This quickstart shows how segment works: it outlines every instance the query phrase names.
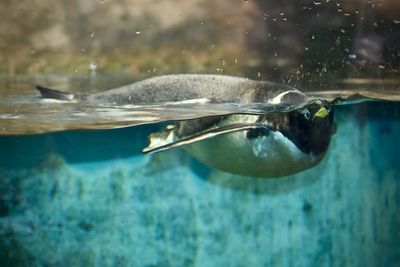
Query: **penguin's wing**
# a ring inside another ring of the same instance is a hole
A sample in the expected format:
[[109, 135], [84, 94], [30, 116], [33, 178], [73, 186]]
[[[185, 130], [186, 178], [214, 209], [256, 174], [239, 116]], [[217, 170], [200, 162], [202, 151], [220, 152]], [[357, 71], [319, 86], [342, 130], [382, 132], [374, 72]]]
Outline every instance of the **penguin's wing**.
[[306, 95], [311, 98], [315, 98], [327, 100], [333, 104], [338, 105], [352, 104], [361, 102], [370, 101], [377, 101], [381, 100], [388, 101], [400, 101], [400, 96], [398, 93], [386, 92], [378, 92], [370, 90], [328, 90], [326, 91], [312, 91], [306, 92]]
[[268, 126], [264, 124], [250, 123], [237, 123], [223, 126], [215, 128], [201, 132], [188, 136], [181, 138], [176, 139], [173, 128], [169, 127], [164, 131], [151, 134], [149, 137], [150, 145], [142, 150], [145, 154], [158, 152], [185, 145], [189, 144], [203, 140], [216, 136], [228, 133], [244, 130], [263, 128], [268, 127]]

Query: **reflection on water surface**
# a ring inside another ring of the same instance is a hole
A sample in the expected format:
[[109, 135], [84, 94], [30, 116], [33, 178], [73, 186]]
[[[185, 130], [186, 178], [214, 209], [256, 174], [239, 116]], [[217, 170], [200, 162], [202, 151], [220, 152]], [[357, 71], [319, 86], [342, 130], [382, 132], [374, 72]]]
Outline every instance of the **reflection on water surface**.
[[[268, 105], [264, 103], [243, 104], [237, 103], [192, 103], [188, 102], [179, 104], [167, 103], [159, 105], [120, 105], [84, 103], [61, 101], [41, 98], [39, 93], [35, 88], [36, 81], [8, 81], [1, 84], [1, 89], [4, 93], [0, 95], [0, 135], [11, 135], [41, 133], [64, 130], [87, 129], [106, 129], [161, 122], [165, 121], [184, 120], [216, 115], [233, 114], [237, 113], [256, 114], [272, 112], [286, 112], [299, 107], [295, 105]], [[334, 89], [326, 90], [322, 88], [316, 88], [312, 91], [304, 92], [311, 97], [331, 101], [338, 97], [354, 99], [356, 103], [361, 95], [367, 98], [395, 101], [400, 101], [398, 91], [400, 80], [393, 79], [389, 80], [350, 79], [339, 82]], [[92, 80], [73, 80], [65, 82], [46, 82], [57, 86], [71, 92], [82, 90], [86, 92], [97, 92], [104, 91], [128, 82], [111, 79], [101, 79], [97, 77], [95, 87]], [[100, 89], [87, 89], [96, 87]]]

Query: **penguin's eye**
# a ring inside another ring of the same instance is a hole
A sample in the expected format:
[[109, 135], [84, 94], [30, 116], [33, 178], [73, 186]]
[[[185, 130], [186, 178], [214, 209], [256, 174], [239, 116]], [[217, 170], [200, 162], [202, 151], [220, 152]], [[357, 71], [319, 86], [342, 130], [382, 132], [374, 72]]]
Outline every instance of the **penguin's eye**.
[[311, 118], [311, 114], [309, 110], [306, 108], [300, 113], [302, 113], [304, 117], [308, 120]]

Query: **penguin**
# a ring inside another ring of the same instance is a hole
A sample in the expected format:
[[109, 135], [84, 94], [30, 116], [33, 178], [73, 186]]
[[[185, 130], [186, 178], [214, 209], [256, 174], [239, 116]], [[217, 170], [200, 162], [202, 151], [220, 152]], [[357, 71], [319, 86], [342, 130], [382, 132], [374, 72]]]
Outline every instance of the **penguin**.
[[36, 88], [40, 91], [42, 97], [74, 102], [84, 102], [97, 105], [105, 104], [110, 105], [148, 105], [178, 103], [193, 103], [197, 101], [201, 103], [231, 103], [250, 104], [257, 103], [264, 104], [268, 103], [276, 105], [281, 103], [290, 104], [304, 103], [307, 98], [303, 93], [292, 87], [267, 81], [257, 81], [244, 78], [223, 75], [191, 74], [179, 74], [175, 75], [167, 75], [150, 78], [117, 88], [94, 94], [86, 94], [78, 93], [74, 94], [53, 89], [38, 85]]
[[265, 81], [256, 81], [243, 78], [219, 75], [181, 74], [162, 76], [151, 78], [118, 88], [94, 94], [73, 94], [40, 86], [36, 86], [43, 97], [69, 101], [77, 101], [100, 105], [104, 104], [119, 105], [131, 104], [136, 105], [148, 105], [172, 103], [205, 103], [229, 103], [252, 104], [257, 103], [274, 107], [289, 106], [296, 106], [287, 111], [279, 109], [259, 114], [233, 114], [212, 116], [177, 122], [173, 125], [167, 126], [164, 130], [149, 135], [149, 144], [142, 152], [146, 154], [159, 152], [178, 147], [183, 148], [200, 161], [212, 167], [235, 174], [255, 177], [272, 178], [290, 175], [311, 168], [320, 162], [327, 151], [334, 129], [332, 105], [328, 101], [312, 98], [292, 87]]
[[230, 173], [253, 177], [268, 178], [274, 178], [294, 174], [310, 168], [318, 164], [323, 158], [329, 146], [330, 141], [335, 129], [333, 118], [333, 109], [328, 101], [316, 100], [290, 112], [275, 112], [259, 115], [234, 114], [230, 115], [209, 117], [179, 122], [158, 133], [154, 133], [149, 137], [150, 145], [143, 150], [144, 153], [154, 153], [177, 147], [182, 147], [198, 160], [210, 166]]

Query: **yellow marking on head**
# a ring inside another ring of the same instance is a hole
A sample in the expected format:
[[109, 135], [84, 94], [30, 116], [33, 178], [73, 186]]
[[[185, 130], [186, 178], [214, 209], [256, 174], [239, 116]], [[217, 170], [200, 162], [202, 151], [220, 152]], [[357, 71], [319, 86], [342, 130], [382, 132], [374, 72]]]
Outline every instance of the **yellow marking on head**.
[[320, 118], [323, 118], [327, 116], [329, 113], [329, 112], [325, 107], [321, 107], [314, 115], [312, 119], [313, 121], [316, 117]]

